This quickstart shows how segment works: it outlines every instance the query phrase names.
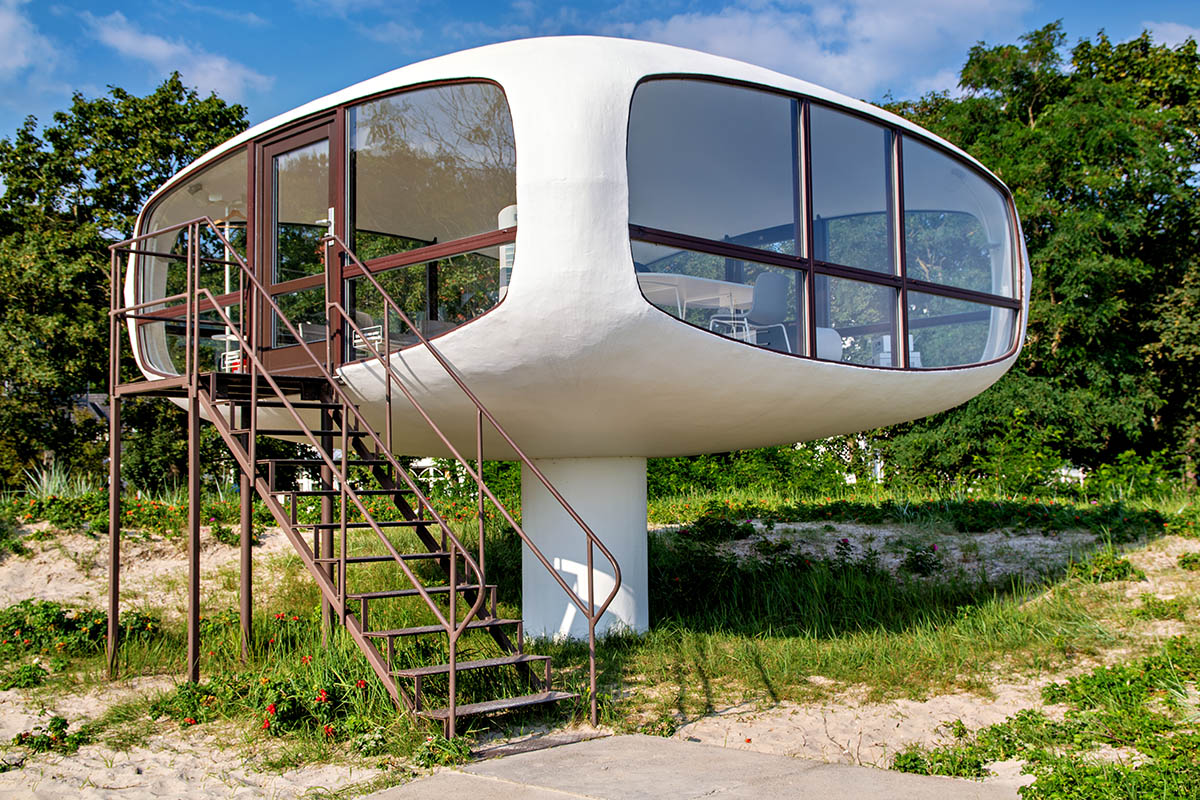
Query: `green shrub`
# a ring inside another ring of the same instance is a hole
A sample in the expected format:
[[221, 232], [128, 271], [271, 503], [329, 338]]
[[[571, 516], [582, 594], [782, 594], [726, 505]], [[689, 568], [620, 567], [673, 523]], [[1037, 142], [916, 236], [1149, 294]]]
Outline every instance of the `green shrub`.
[[65, 718], [53, 715], [45, 729], [38, 728], [16, 734], [13, 739], [13, 744], [24, 746], [35, 752], [56, 752], [67, 754], [77, 751], [80, 746], [91, 741], [91, 735], [86, 727], [67, 734], [68, 724]]
[[1145, 574], [1133, 566], [1127, 559], [1120, 556], [1112, 546], [1108, 545], [1095, 553], [1086, 561], [1073, 563], [1069, 571], [1070, 575], [1086, 582], [1097, 583], [1130, 580], [1145, 580]]
[[6, 690], [17, 688], [30, 688], [42, 685], [49, 673], [44, 669], [36, 664], [26, 664], [15, 669], [0, 678], [0, 689]]
[[1200, 553], [1195, 552], [1191, 552], [1180, 555], [1178, 559], [1178, 564], [1180, 568], [1190, 571], [1200, 571]]
[[1148, 620], [1169, 619], [1184, 621], [1186, 611], [1190, 604], [1186, 598], [1161, 599], [1152, 594], [1144, 593], [1141, 596], [1142, 605], [1130, 611], [1135, 618]]
[[413, 755], [413, 761], [420, 766], [427, 768], [452, 765], [464, 763], [470, 759], [471, 753], [469, 744], [461, 737], [451, 739], [435, 734], [426, 737], [417, 748]]

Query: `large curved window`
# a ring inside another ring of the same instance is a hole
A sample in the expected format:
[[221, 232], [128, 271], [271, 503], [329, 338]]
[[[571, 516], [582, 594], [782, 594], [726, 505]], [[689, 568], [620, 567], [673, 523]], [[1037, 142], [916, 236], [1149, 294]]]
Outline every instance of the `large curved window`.
[[[207, 226], [201, 226], [197, 244], [200, 257], [199, 286], [218, 297], [238, 291], [240, 270], [233, 264], [234, 252], [241, 257], [246, 257], [247, 155], [243, 149], [194, 174], [161, 196], [144, 216], [142, 227], [143, 233], [164, 232], [146, 241], [143, 250], [161, 255], [148, 255], [139, 259], [136, 280], [138, 302], [148, 302], [184, 294], [187, 287], [186, 254], [189, 246], [188, 229], [172, 227], [202, 217], [209, 217], [221, 232], [225, 242]], [[147, 366], [162, 374], [179, 374], [184, 367], [184, 308], [180, 299], [145, 309], [169, 320], [162, 322], [147, 322], [138, 326], [141, 350]], [[201, 314], [201, 360], [218, 369], [224, 352], [236, 349], [231, 336], [212, 311]], [[225, 310], [237, 322], [239, 311], [236, 303], [231, 303]]]
[[[351, 246], [397, 304], [428, 337], [445, 332], [495, 306], [506, 292], [514, 255], [516, 212], [514, 133], [506, 98], [498, 86], [482, 83], [462, 83], [414, 90], [366, 102], [348, 109], [349, 183]], [[411, 331], [403, 329], [394, 313], [389, 317], [383, 300], [366, 278], [349, 280], [347, 298], [359, 330], [349, 337], [351, 359], [367, 356], [367, 341], [378, 348], [385, 335], [392, 345], [403, 346], [415, 341]]]
[[812, 358], [879, 367], [922, 369], [971, 365], [997, 359], [1012, 351], [1019, 307], [1013, 225], [1005, 192], [965, 161], [886, 124], [800, 97], [708, 79], [663, 78], [645, 81], [633, 92], [628, 135], [629, 214], [634, 263], [640, 288], [650, 304], [688, 323], [748, 344]]

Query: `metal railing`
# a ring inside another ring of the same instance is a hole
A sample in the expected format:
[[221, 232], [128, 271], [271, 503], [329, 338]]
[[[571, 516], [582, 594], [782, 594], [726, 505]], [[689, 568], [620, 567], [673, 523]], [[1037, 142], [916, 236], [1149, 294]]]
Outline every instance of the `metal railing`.
[[[343, 241], [335, 235], [325, 236], [327, 336], [322, 360], [284, 313], [252, 269], [209, 217], [200, 217], [113, 245], [112, 335], [114, 388], [120, 335], [117, 327], [125, 320], [135, 320], [134, 333], [138, 336], [140, 324], [178, 319], [178, 311], [168, 317], [154, 312], [170, 302], [184, 300], [184, 374], [171, 376], [148, 364], [149, 371], [187, 386], [189, 399], [201, 402], [299, 553], [329, 602], [338, 604], [343, 622], [365, 652], [395, 700], [412, 704], [381, 664], [375, 647], [367, 642], [362, 627], [366, 620], [355, 620], [346, 613], [345, 504], [351, 501], [448, 634], [450, 647], [449, 730], [454, 733], [457, 641], [485, 602], [484, 500], [491, 503], [588, 621], [590, 714], [593, 725], [598, 724], [596, 657], [596, 627], [621, 588], [620, 568], [614, 556], [478, 399], [453, 368]], [[255, 470], [255, 440], [260, 375], [330, 473], [338, 474], [342, 513], [342, 542], [337, 585], [321, 570], [286, 514]], [[385, 309], [382, 331], [364, 331], [328, 289], [336, 271], [328, 259], [335, 248], [358, 267], [396, 317], [415, 334], [419, 346], [427, 350], [475, 408], [475, 467], [435, 423], [394, 369], [390, 341], [390, 316]], [[347, 435], [352, 416], [359, 434], [367, 436], [391, 470], [418, 499], [418, 519], [428, 513], [449, 545], [450, 597], [448, 618], [438, 607], [346, 479]], [[587, 600], [583, 599], [563, 578], [483, 480], [483, 433], [485, 420], [580, 528], [587, 541]], [[461, 465], [476, 487], [479, 534], [478, 562], [472, 556], [393, 454], [392, 413], [394, 385]], [[343, 408], [341, 459], [334, 459], [305, 422], [261, 358], [257, 304], [264, 303], [291, 335]], [[250, 380], [250, 422], [243, 454], [237, 453], [232, 402], [227, 422], [211, 398], [205, 399], [198, 385], [200, 313], [215, 312], [237, 346], [222, 357], [233, 358]], [[355, 348], [368, 350], [385, 371], [385, 432], [381, 438], [334, 377], [333, 335], [345, 327], [353, 331]], [[159, 256], [187, 263], [185, 294], [125, 305], [120, 304], [117, 284], [120, 255]], [[238, 269], [239, 320], [234, 322], [210, 290], [199, 286], [201, 263], [220, 263]], [[461, 625], [457, 623], [458, 554], [480, 588]], [[188, 239], [186, 255], [138, 249], [135, 244], [186, 228]], [[594, 586], [595, 550], [607, 560], [613, 571], [613, 589], [597, 604]], [[200, 256], [199, 235], [204, 226], [213, 232], [230, 258], [218, 259]]]
[[[483, 498], [487, 498], [585, 617], [588, 624], [590, 716], [593, 725], [598, 725], [597, 684], [595, 644], [597, 624], [621, 589], [621, 572], [617, 560], [581, 517], [517, 444], [462, 379], [454, 368], [423, 334], [418, 326], [385, 290], [375, 276], [337, 235], [329, 234], [324, 238], [328, 245], [335, 245], [362, 273], [355, 277], [367, 279], [385, 304], [383, 316], [382, 352], [376, 348], [366, 333], [340, 303], [327, 301], [327, 311], [335, 313], [353, 331], [355, 345], [368, 351], [373, 359], [382, 365], [388, 378], [385, 393], [387, 436], [391, 430], [391, 385], [395, 385], [466, 471], [469, 478], [477, 487], [477, 511], [479, 522], [481, 559], [483, 550]], [[485, 419], [579, 528], [586, 538], [587, 600], [582, 599], [567, 583], [508, 510], [486, 485], [482, 476], [483, 423]], [[390, 316], [388, 308], [416, 335], [419, 345], [428, 351], [476, 409], [476, 459], [478, 469], [472, 469], [470, 463], [439, 428], [393, 369], [390, 342]], [[613, 587], [602, 603], [596, 604], [594, 566], [596, 549], [609, 562], [613, 573]], [[326, 275], [332, 274], [329, 258], [332, 247], [326, 246]], [[330, 331], [336, 330], [333, 313], [327, 313]]]

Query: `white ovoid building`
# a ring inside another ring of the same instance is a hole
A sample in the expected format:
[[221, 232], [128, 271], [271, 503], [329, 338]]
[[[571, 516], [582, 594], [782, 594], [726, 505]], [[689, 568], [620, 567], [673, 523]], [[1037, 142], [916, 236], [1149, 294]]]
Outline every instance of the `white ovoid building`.
[[[625, 578], [606, 623], [647, 628], [645, 460], [809, 440], [913, 419], [961, 404], [996, 381], [1016, 360], [1025, 331], [1030, 275], [1012, 195], [986, 167], [956, 147], [891, 113], [801, 80], [748, 64], [665, 45], [591, 36], [518, 40], [447, 55], [385, 73], [260, 124], [198, 159], [150, 198], [138, 221], [140, 235], [206, 214], [217, 221], [306, 340], [329, 344], [338, 375], [373, 421], [383, 427], [384, 365], [367, 354], [362, 336], [327, 326], [327, 299], [349, 308], [364, 335], [391, 353], [392, 367], [452, 439], [474, 453], [475, 411], [426, 350], [384, 320], [384, 303], [347, 258], [325, 269], [320, 238], [331, 232], [342, 238], [618, 558]], [[569, 584], [584, 585], [583, 538], [559, 536], [570, 521], [538, 482], [524, 481], [523, 524]], [[540, 563], [524, 567], [525, 633], [580, 635], [586, 628]], [[162, 321], [130, 322], [138, 364], [149, 378], [180, 373], [180, 327]], [[132, 259], [124, 288], [131, 305], [183, 292], [184, 269], [168, 258]], [[398, 454], [445, 456], [445, 447], [405, 404], [395, 404], [391, 424]], [[304, 373], [295, 339], [268, 315], [261, 315], [259, 343], [273, 373]], [[215, 321], [202, 349], [214, 369], [237, 370], [238, 359]], [[202, 280], [235, 313], [238, 299], [225, 268], [216, 262]], [[503, 439], [487, 438], [487, 458], [511, 455]], [[185, 245], [173, 229], [155, 250]]]

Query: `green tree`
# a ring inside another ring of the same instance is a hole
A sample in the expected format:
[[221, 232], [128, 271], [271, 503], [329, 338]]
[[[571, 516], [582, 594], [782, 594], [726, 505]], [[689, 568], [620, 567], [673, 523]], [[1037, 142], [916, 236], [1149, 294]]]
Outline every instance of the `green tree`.
[[909, 477], [919, 473], [954, 474], [993, 459], [1018, 418], [1041, 448], [1049, 446], [1038, 431], [1061, 431], [1052, 449], [1078, 465], [1100, 464], [1131, 448], [1145, 454], [1164, 448], [1186, 460], [1195, 460], [1200, 382], [1195, 369], [1195, 333], [1198, 325], [1196, 265], [1200, 247], [1200, 59], [1192, 39], [1174, 48], [1154, 44], [1147, 33], [1129, 42], [1114, 44], [1102, 33], [1071, 48], [1069, 67], [1060, 56], [1065, 38], [1057, 21], [1022, 37], [1020, 45], [974, 46], [960, 75], [964, 98], [933, 94], [893, 109], [966, 149], [995, 171], [1013, 191], [1029, 249], [1034, 279], [1026, 349], [1014, 369], [991, 389], [961, 408], [876, 434], [891, 468]]
[[[139, 97], [112, 86], [107, 96], [91, 99], [76, 93], [68, 110], [54, 113], [52, 123], [40, 129], [36, 119], [29, 117], [12, 138], [0, 139], [0, 180], [5, 188], [0, 200], [0, 485], [19, 484], [23, 472], [48, 450], [76, 466], [96, 466], [100, 457], [97, 424], [84, 424], [71, 413], [71, 398], [89, 388], [100, 390], [107, 380], [109, 276], [108, 244], [131, 235], [139, 209], [154, 190], [187, 163], [246, 127], [246, 109], [185, 87], [176, 72], [148, 95]], [[178, 414], [165, 414], [140, 402], [129, 404], [126, 419], [135, 447], [179, 438]], [[159, 463], [163, 454], [142, 453], [142, 462]], [[175, 434], [152, 433], [162, 425]]]

